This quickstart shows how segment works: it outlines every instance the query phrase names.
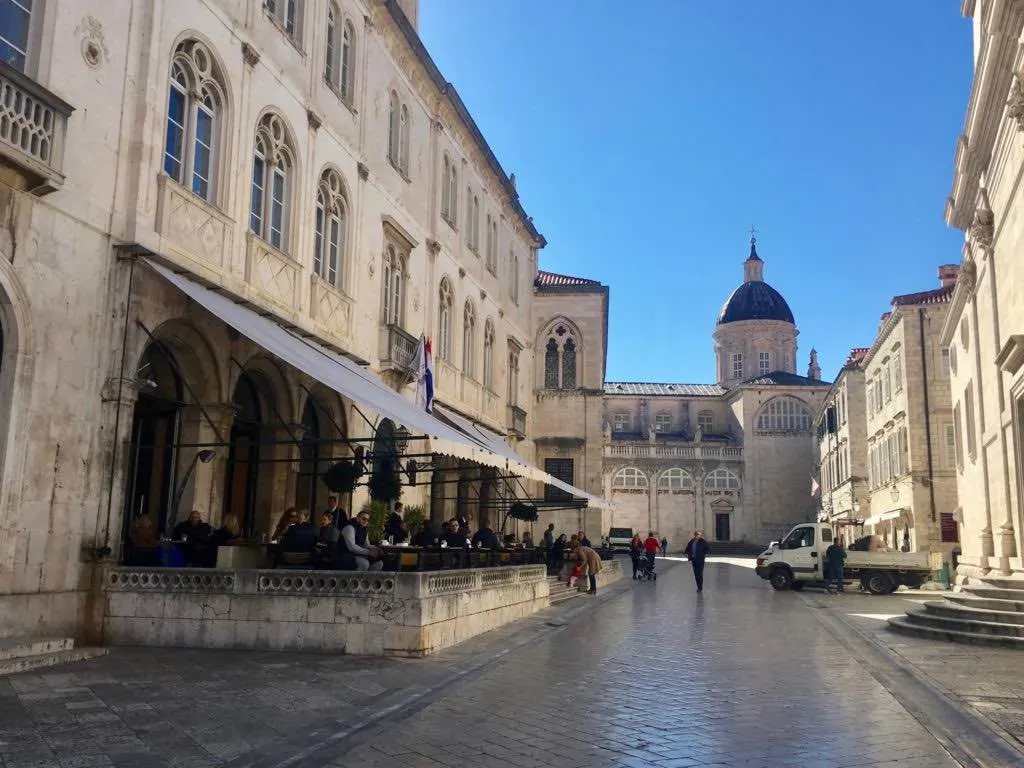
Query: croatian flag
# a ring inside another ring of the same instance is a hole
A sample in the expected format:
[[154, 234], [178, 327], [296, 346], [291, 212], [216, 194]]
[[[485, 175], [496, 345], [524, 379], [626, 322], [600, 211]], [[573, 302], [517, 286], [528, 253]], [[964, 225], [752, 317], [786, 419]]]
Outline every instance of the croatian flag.
[[416, 355], [416, 372], [417, 384], [416, 399], [418, 404], [427, 412], [432, 412], [432, 407], [434, 396], [431, 343], [425, 336], [421, 336]]

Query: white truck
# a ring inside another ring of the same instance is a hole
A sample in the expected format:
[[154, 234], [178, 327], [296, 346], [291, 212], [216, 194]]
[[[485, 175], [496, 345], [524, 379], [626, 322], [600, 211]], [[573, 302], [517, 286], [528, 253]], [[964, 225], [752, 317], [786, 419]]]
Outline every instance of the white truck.
[[[824, 552], [833, 542], [833, 530], [829, 525], [821, 523], [806, 523], [794, 526], [781, 541], [758, 557], [755, 570], [758, 576], [768, 581], [775, 590], [802, 589], [805, 585], [824, 582]], [[908, 553], [885, 551], [848, 551], [844, 567], [844, 581], [858, 581], [870, 593], [878, 595], [889, 594], [902, 584], [912, 588], [919, 587], [929, 576], [933, 569], [929, 553]]]

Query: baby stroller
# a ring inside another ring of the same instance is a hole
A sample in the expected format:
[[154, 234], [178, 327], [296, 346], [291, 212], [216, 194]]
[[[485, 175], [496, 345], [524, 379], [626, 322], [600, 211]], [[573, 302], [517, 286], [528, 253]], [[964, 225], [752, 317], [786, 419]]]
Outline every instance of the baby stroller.
[[655, 559], [653, 555], [640, 555], [639, 560], [639, 571], [637, 578], [641, 580], [656, 581], [657, 577], [655, 570]]

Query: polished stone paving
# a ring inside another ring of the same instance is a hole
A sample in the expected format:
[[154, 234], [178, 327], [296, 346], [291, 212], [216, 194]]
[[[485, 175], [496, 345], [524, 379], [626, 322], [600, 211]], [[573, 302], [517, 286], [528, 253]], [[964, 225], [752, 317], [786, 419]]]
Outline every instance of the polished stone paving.
[[258, 653], [115, 648], [108, 658], [0, 679], [0, 766], [7, 768], [79, 767], [302, 768], [333, 766], [415, 768], [429, 766], [548, 768], [739, 766], [937, 768], [960, 765], [1021, 765], [1010, 751], [986, 763], [994, 734], [921, 688], [839, 623], [848, 605], [809, 594], [774, 593], [747, 568], [725, 563], [708, 563], [704, 594], [696, 594], [688, 566], [660, 561], [657, 583], [621, 582], [594, 598], [583, 598], [421, 661]]

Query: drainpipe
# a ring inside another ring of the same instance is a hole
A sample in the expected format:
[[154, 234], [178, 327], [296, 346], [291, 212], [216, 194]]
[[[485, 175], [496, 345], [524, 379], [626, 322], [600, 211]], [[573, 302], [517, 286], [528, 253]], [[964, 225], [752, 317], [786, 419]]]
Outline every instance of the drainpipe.
[[919, 339], [922, 364], [922, 378], [924, 401], [926, 438], [927, 442], [927, 473], [930, 502], [930, 514], [932, 522], [936, 522], [936, 508], [933, 469], [933, 454], [930, 413], [927, 357], [926, 353], [924, 325], [926, 317], [924, 308], [920, 306], [918, 310], [919, 328]]

